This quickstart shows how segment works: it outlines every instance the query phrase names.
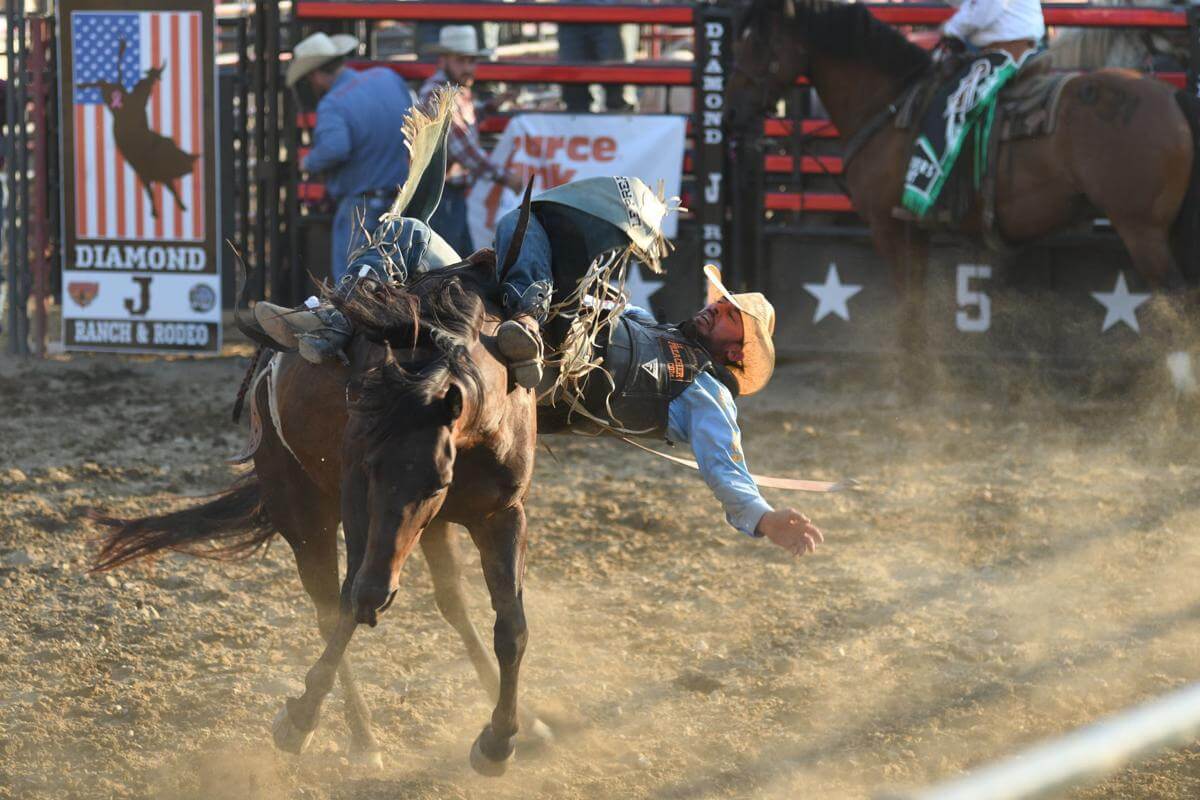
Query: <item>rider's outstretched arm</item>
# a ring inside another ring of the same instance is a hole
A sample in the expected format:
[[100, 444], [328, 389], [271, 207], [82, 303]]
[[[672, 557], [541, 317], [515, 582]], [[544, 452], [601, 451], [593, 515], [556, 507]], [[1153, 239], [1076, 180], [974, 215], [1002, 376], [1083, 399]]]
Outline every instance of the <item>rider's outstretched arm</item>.
[[690, 443], [702, 477], [725, 509], [727, 521], [735, 528], [751, 536], [766, 538], [797, 556], [812, 551], [824, 537], [809, 519], [795, 509], [774, 510], [762, 497], [746, 466], [736, 408], [731, 394], [717, 379], [703, 372], [693, 384], [671, 402], [669, 409], [668, 437], [673, 441]]

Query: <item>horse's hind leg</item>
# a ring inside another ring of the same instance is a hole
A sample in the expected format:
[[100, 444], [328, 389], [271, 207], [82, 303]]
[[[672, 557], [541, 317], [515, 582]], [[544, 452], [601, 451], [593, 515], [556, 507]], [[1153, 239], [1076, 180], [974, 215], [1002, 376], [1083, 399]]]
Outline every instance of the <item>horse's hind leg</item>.
[[[1166, 226], [1130, 223], [1114, 217], [1113, 223], [1132, 259], [1134, 266], [1155, 291], [1164, 293], [1152, 299], [1147, 308], [1159, 332], [1168, 339], [1168, 348], [1185, 348], [1190, 344], [1195, 332], [1188, 317], [1188, 309], [1183, 296], [1186, 287], [1185, 278], [1171, 251], [1169, 235]], [[1174, 349], [1166, 356], [1166, 365], [1176, 391], [1191, 395], [1196, 394], [1200, 387], [1194, 373], [1191, 354], [1185, 349]]]
[[[498, 670], [470, 618], [462, 588], [462, 574], [461, 557], [457, 540], [447, 523], [436, 521], [428, 526], [422, 534], [420, 543], [427, 562], [434, 588], [436, 604], [444, 619], [458, 632], [479, 680], [493, 703], [498, 701], [500, 680]], [[553, 738], [552, 730], [533, 712], [519, 703], [518, 712], [522, 738], [538, 743], [545, 743]]]
[[148, 198], [152, 218], [157, 219], [158, 217], [158, 211], [152, 186], [150, 181], [143, 180], [143, 186]]
[[[338, 623], [339, 609], [339, 590], [336, 540], [337, 510], [321, 521], [320, 529], [310, 522], [306, 537], [298, 542], [290, 539], [296, 559], [301, 581], [317, 608], [318, 623], [323, 639], [329, 641]], [[344, 653], [338, 668], [338, 677], [344, 691], [345, 718], [351, 732], [351, 756], [357, 761], [373, 768], [382, 768], [382, 751], [375, 738], [371, 726], [371, 714], [356, 684], [348, 655]], [[325, 498], [322, 511], [336, 507], [336, 502]]]
[[164, 185], [166, 186], [174, 198], [179, 211], [185, 212], [187, 209], [181, 198], [175, 181], [167, 181]]
[[[318, 624], [323, 639], [328, 641], [336, 628], [339, 612], [339, 587], [336, 532], [340, 516], [338, 501], [320, 490], [278, 440], [269, 426], [264, 432], [264, 440], [256, 457], [256, 468], [271, 479], [262, 481], [264, 500], [271, 518], [293, 550], [301, 583], [316, 607]], [[357, 687], [348, 658], [344, 655], [337, 671], [345, 694], [345, 717], [351, 732], [351, 753], [354, 758], [370, 766], [382, 766], [382, 754], [371, 729], [371, 714]], [[301, 751], [307, 742], [302, 740], [297, 743]]]
[[526, 522], [523, 507], [519, 505], [496, 514], [470, 527], [470, 532], [480, 553], [483, 571], [496, 615], [494, 631], [494, 647], [500, 673], [499, 694], [490, 724], [485, 726], [473, 745], [470, 761], [475, 771], [488, 776], [498, 776], [504, 773], [515, 749], [515, 737], [518, 730], [517, 697], [519, 670], [527, 640], [522, 591], [526, 538]]

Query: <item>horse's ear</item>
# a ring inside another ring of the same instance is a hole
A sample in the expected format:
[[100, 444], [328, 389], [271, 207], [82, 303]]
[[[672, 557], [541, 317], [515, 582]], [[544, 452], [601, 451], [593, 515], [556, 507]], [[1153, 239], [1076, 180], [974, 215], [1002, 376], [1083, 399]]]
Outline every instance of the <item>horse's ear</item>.
[[457, 383], [451, 381], [448, 386], [446, 393], [442, 400], [444, 407], [448, 424], [453, 424], [461, 415], [463, 411], [463, 397], [461, 389]]

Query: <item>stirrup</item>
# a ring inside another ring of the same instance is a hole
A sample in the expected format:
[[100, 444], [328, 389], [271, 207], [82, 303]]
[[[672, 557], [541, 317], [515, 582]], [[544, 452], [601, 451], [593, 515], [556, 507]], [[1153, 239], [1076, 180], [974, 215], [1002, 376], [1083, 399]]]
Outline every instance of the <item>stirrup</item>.
[[309, 363], [319, 365], [335, 361], [345, 364], [349, 364], [349, 360], [344, 351], [351, 339], [352, 335], [333, 329], [327, 328], [299, 335], [297, 349], [302, 358]]
[[509, 363], [508, 367], [515, 383], [519, 386], [526, 389], [534, 389], [540, 384], [543, 374], [542, 359], [538, 358]]
[[543, 343], [540, 336], [516, 320], [509, 320], [501, 324], [497, 332], [497, 346], [508, 365], [511, 374], [515, 382], [523, 388], [530, 389], [534, 388], [540, 383], [542, 376]]

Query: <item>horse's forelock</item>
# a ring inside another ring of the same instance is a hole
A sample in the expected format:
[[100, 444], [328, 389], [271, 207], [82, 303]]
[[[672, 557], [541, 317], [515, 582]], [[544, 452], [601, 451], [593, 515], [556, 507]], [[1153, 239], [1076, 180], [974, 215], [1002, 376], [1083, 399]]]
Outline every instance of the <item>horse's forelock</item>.
[[427, 347], [432, 351], [428, 359], [402, 361], [390, 357], [379, 370], [365, 378], [357, 410], [379, 417], [377, 429], [386, 434], [404, 424], [405, 410], [414, 403], [424, 406], [431, 404], [451, 380], [458, 384], [477, 413], [482, 407], [485, 388], [483, 376], [472, 357], [471, 347], [478, 340], [486, 306], [480, 295], [488, 289], [472, 267], [435, 269], [415, 276], [404, 285], [377, 285], [370, 290], [353, 292], [349, 298], [335, 298], [334, 302], [355, 328], [372, 340], [385, 342], [398, 354]]

